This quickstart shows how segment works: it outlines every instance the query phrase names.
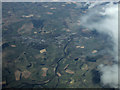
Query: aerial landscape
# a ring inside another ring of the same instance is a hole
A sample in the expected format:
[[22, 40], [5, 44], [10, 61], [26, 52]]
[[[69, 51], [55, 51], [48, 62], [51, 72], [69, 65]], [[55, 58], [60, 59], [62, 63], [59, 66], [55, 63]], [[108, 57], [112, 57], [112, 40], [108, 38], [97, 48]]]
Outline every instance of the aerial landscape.
[[[98, 30], [94, 26], [94, 29], [92, 26], [94, 22], [98, 24], [101, 18], [107, 21], [107, 15], [99, 14], [95, 14], [97, 6], [94, 9], [91, 5], [84, 2], [30, 2], [28, 3], [24, 2], [18, 3], [20, 2], [3, 2], [2, 5], [2, 87], [5, 88], [111, 88], [111, 84], [116, 87], [116, 83], [103, 82], [102, 75], [104, 75], [103, 71], [104, 71], [102, 67], [108, 66], [112, 66], [116, 65], [114, 50], [113, 38], [108, 34]], [[102, 7], [108, 5], [108, 2], [103, 4], [98, 4]], [[89, 19], [84, 19], [89, 16], [94, 16]], [[102, 29], [98, 26], [102, 25], [100, 23], [97, 27], [98, 29]], [[92, 15], [90, 12], [92, 9]], [[116, 3], [113, 4], [116, 5]]]

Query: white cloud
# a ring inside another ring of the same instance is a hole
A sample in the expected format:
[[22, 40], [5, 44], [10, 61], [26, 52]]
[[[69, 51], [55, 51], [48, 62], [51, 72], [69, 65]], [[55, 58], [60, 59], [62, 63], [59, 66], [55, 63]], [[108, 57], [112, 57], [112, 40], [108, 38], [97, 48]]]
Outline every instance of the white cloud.
[[109, 85], [111, 87], [117, 88], [118, 86], [118, 64], [115, 64], [111, 66], [107, 66], [101, 65], [99, 67], [101, 73], [102, 71], [101, 80], [102, 84], [105, 85]]
[[[102, 3], [98, 3], [94, 4], [90, 6], [89, 7], [88, 13], [84, 16], [82, 17], [81, 21], [82, 25], [83, 25], [87, 28], [91, 30], [95, 29], [99, 32], [101, 33], [105, 33], [111, 36], [112, 38], [113, 43], [114, 47], [113, 46], [114, 50], [115, 51], [111, 51], [114, 56], [114, 61], [118, 62], [118, 5], [116, 4], [110, 3], [106, 5], [99, 5]], [[102, 74], [101, 77], [101, 83], [104, 85], [109, 85], [111, 87], [118, 87], [118, 64], [114, 64], [111, 66], [106, 65], [108, 66], [100, 65], [99, 69]], [[104, 18], [99, 18], [99, 17], [103, 17]]]

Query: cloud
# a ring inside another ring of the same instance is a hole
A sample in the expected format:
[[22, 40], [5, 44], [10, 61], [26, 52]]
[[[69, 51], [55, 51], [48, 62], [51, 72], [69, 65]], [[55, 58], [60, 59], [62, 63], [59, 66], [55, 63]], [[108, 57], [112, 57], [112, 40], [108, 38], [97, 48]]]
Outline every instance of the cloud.
[[109, 85], [111, 87], [117, 88], [118, 86], [118, 64], [115, 64], [111, 66], [100, 65], [99, 68], [101, 73], [102, 71], [101, 80], [101, 81], [104, 86]]
[[84, 16], [83, 16], [82, 20], [82, 24], [86, 26], [84, 27], [86, 27], [92, 30], [95, 29], [99, 31], [99, 32], [103, 32], [108, 34], [115, 40], [117, 40], [118, 36], [117, 32], [118, 34], [118, 6], [113, 4], [111, 5], [112, 4], [108, 5], [106, 6], [108, 7], [103, 7], [103, 4], [102, 6], [98, 6], [98, 8], [96, 5], [96, 8], [89, 9], [88, 13]]
[[114, 88], [118, 87], [118, 64], [115, 63], [118, 63], [118, 4], [109, 3], [105, 4], [99, 3], [98, 2], [96, 3], [90, 4], [88, 9], [88, 13], [82, 17], [81, 21], [82, 25], [91, 30], [97, 29], [96, 30], [100, 33], [104, 33], [110, 36], [111, 36], [113, 42], [113, 46], [114, 50], [110, 52], [112, 53], [114, 57], [113, 61], [115, 61], [115, 62], [112, 66], [108, 65], [100, 65], [99, 68], [100, 72], [102, 73], [101, 78], [101, 82], [104, 86], [107, 85], [111, 87], [115, 87]]

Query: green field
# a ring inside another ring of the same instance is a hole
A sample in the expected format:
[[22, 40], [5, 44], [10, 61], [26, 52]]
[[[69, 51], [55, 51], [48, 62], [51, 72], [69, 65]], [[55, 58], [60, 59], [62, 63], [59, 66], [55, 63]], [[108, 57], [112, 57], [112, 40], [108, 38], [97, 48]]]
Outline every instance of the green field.
[[2, 59], [3, 64], [2, 68], [3, 76], [2, 74], [3, 82], [3, 88], [12, 88], [10, 87], [19, 88], [75, 88], [86, 88], [86, 87], [90, 88], [94, 87], [98, 88], [102, 88], [100, 81], [100, 74], [98, 70], [97, 66], [101, 64], [109, 64], [113, 63], [107, 60], [112, 60], [113, 56], [109, 52], [112, 48], [111, 41], [107, 35], [99, 33], [95, 30], [88, 30], [87, 28], [80, 25], [79, 24], [78, 18], [85, 14], [84, 11], [87, 12], [87, 8], [79, 8], [73, 3], [2, 3], [3, 27], [2, 35], [3, 39], [2, 49], [3, 49], [2, 53], [3, 53]]

